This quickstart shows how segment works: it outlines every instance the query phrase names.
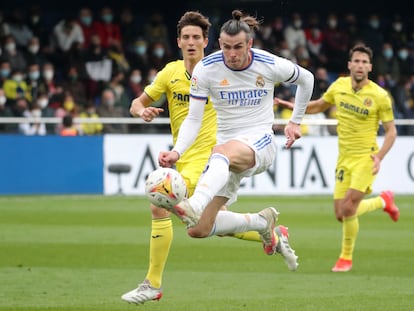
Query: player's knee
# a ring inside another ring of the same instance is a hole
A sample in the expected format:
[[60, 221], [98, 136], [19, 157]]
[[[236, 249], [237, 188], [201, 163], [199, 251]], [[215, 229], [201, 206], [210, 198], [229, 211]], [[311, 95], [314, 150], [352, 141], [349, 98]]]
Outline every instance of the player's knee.
[[208, 236], [209, 232], [205, 232], [207, 231], [201, 229], [197, 227], [192, 227], [194, 228], [188, 228], [187, 231], [188, 235], [193, 238], [204, 238]]

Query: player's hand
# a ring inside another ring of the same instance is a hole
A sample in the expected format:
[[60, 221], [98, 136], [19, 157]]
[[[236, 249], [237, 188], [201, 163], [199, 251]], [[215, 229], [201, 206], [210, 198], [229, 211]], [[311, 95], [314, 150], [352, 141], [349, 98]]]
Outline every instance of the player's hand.
[[158, 161], [160, 166], [163, 167], [170, 167], [178, 161], [179, 157], [179, 153], [175, 151], [161, 151], [159, 154]]
[[301, 137], [301, 133], [300, 124], [292, 123], [294, 122], [289, 121], [287, 125], [285, 126], [284, 131], [287, 141], [286, 141], [285, 146], [288, 150], [293, 145], [295, 141]]
[[164, 110], [163, 108], [151, 107], [147, 107], [140, 113], [140, 117], [146, 122], [150, 122], [155, 118], [159, 116], [159, 114], [163, 112]]
[[371, 158], [373, 161], [373, 166], [372, 171], [373, 175], [375, 175], [379, 172], [380, 168], [381, 160], [376, 154], [372, 154], [371, 157]]

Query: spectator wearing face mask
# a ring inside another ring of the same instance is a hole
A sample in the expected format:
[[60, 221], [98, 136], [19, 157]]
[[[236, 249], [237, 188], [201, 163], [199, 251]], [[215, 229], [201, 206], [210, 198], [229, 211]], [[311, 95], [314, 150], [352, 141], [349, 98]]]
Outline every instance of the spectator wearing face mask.
[[0, 59], [0, 87], [2, 87], [5, 81], [10, 77], [11, 71], [11, 66], [9, 61], [7, 60], [2, 59], [1, 61]]
[[130, 65], [130, 68], [134, 69], [138, 69], [140, 70], [145, 74], [149, 69], [148, 43], [144, 38], [140, 37], [138, 37], [126, 52], [126, 57]]
[[35, 36], [33, 36], [29, 41], [23, 52], [24, 56], [25, 59], [28, 64], [37, 63], [41, 65], [42, 65], [48, 61], [48, 59], [47, 55], [43, 52], [41, 48], [41, 44], [39, 38]]
[[305, 32], [303, 26], [303, 22], [301, 14], [297, 12], [293, 12], [291, 16], [290, 20], [287, 25], [283, 33], [284, 33], [284, 37], [287, 42], [289, 50], [292, 52], [294, 52], [298, 46], [306, 46], [306, 37]]
[[125, 91], [126, 94], [128, 98], [128, 102], [132, 102], [132, 100], [140, 96], [145, 88], [142, 75], [142, 71], [138, 69], [135, 69], [130, 72], [128, 80], [126, 84]]
[[[41, 76], [40, 85], [41, 83], [40, 89], [48, 94], [49, 98], [53, 99], [55, 95], [59, 92], [58, 87], [55, 76], [55, 71], [53, 63], [49, 62], [47, 62], [42, 65], [41, 70]], [[51, 102], [51, 106], [52, 108], [56, 108], [60, 105], [54, 103], [54, 99]]]
[[339, 25], [339, 19], [336, 13], [331, 12], [327, 18], [326, 24], [323, 30], [323, 49], [328, 61], [325, 65], [329, 72], [341, 73], [346, 72], [347, 69], [345, 65], [348, 59], [349, 41], [348, 35], [344, 28]]
[[41, 76], [40, 71], [40, 65], [37, 63], [30, 63], [27, 70], [26, 81], [28, 88], [27, 92], [28, 92], [27, 96], [29, 100], [30, 101], [31, 101], [37, 98], [40, 87], [40, 80]]
[[161, 70], [166, 64], [168, 62], [171, 60], [170, 56], [164, 43], [160, 41], [153, 43], [149, 51], [149, 66], [158, 70]]
[[114, 44], [123, 44], [122, 39], [119, 22], [115, 21], [115, 17], [112, 8], [108, 6], [103, 6], [100, 12], [100, 18], [97, 24], [97, 29], [101, 44], [104, 49], [108, 48]]
[[23, 71], [19, 70], [14, 70], [9, 78], [4, 81], [3, 88], [7, 99], [13, 102], [20, 98], [26, 98], [27, 100], [28, 92], [28, 86], [26, 82], [24, 80], [24, 75]]
[[17, 49], [17, 46], [15, 38], [11, 35], [7, 35], [4, 39], [3, 50], [2, 58], [10, 63], [11, 69], [12, 70], [19, 70], [23, 72], [26, 68], [27, 63], [25, 59], [24, 55], [21, 51]]
[[378, 75], [383, 75], [387, 82], [388, 87], [391, 89], [396, 85], [400, 77], [400, 65], [397, 56], [394, 51], [393, 47], [389, 42], [383, 43], [381, 52], [375, 56], [374, 53], [373, 69], [372, 74], [375, 80]]
[[[37, 96], [37, 97], [34, 101], [36, 105], [40, 108], [41, 112], [41, 117], [44, 117], [49, 118], [54, 117], [55, 112], [53, 108], [49, 107], [49, 99], [47, 93], [43, 91], [40, 91]], [[47, 134], [54, 134], [55, 132], [55, 125], [51, 123], [46, 123], [46, 128]]]
[[[122, 108], [123, 107], [115, 106], [116, 98], [116, 94], [112, 89], [106, 88], [101, 93], [99, 104], [97, 110], [98, 115], [103, 118], [121, 118], [126, 116]], [[103, 134], [112, 133], [127, 133], [128, 129], [127, 124], [124, 124], [115, 122], [112, 124], [105, 123], [103, 129]]]
[[77, 22], [80, 27], [81, 27], [84, 39], [83, 45], [83, 49], [87, 49], [90, 47], [91, 43], [91, 39], [92, 35], [98, 33], [98, 23], [95, 19], [92, 10], [88, 7], [82, 7], [79, 11], [78, 17], [77, 18]]
[[414, 75], [414, 49], [413, 49], [408, 45], [403, 45], [397, 50], [397, 54], [400, 67], [400, 71], [401, 77], [409, 77], [413, 75]]

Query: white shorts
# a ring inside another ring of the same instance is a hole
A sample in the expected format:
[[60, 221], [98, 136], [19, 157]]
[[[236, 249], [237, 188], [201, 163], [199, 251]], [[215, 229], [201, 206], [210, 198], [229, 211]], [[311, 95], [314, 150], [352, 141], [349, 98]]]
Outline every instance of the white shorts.
[[276, 142], [273, 134], [267, 133], [266, 134], [246, 136], [240, 136], [233, 138], [247, 145], [255, 151], [255, 166], [241, 173], [230, 172], [227, 184], [215, 195], [230, 198], [226, 205], [229, 205], [237, 201], [237, 194], [241, 181], [244, 177], [248, 177], [262, 173], [271, 166], [274, 160], [276, 152]]

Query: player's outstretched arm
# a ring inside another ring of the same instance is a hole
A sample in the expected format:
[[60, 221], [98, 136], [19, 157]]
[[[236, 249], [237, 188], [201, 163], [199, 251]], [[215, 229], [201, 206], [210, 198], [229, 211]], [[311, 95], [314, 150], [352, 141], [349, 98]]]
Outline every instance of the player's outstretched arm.
[[134, 99], [131, 104], [130, 110], [130, 114], [134, 117], [138, 117], [142, 118], [145, 122], [150, 122], [155, 118], [161, 113], [165, 110], [164, 109], [155, 107], [150, 107], [153, 102], [153, 101], [144, 91], [139, 97]]

